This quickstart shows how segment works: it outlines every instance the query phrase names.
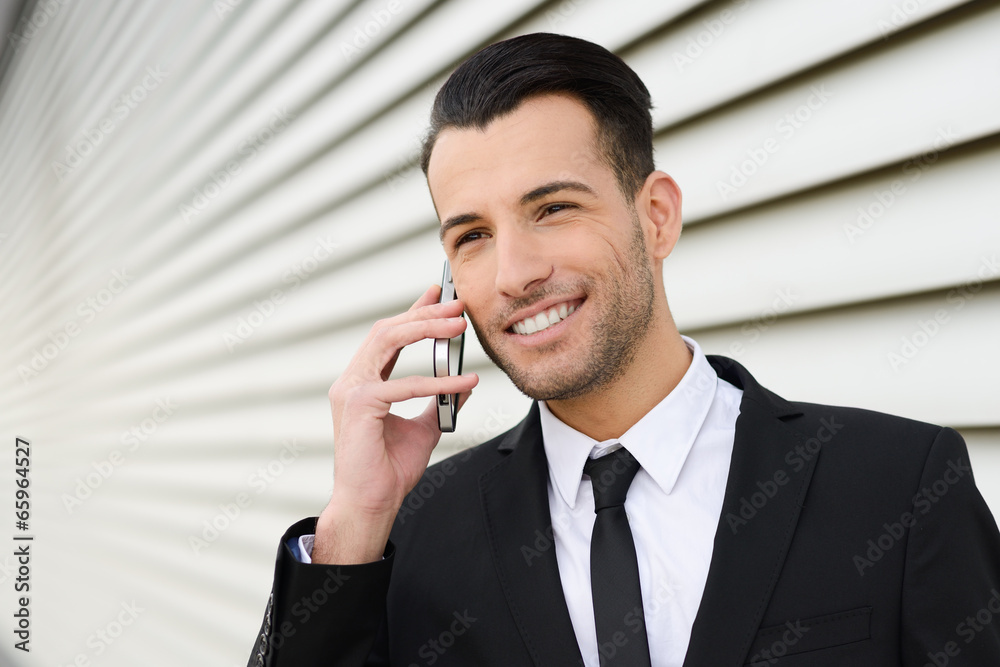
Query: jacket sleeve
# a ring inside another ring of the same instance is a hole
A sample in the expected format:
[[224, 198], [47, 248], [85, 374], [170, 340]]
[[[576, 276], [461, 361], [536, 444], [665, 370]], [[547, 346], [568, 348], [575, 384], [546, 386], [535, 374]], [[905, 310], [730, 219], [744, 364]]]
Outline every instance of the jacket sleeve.
[[316, 518], [309, 518], [292, 525], [282, 538], [278, 550], [273, 584], [261, 628], [247, 667], [383, 667], [389, 663], [369, 657], [386, 654], [385, 647], [375, 647], [376, 640], [385, 641], [384, 629], [386, 600], [394, 553], [392, 543], [388, 544], [382, 561], [367, 564], [343, 566], [301, 563], [288, 546], [288, 542], [315, 531]]
[[922, 667], [929, 663], [953, 667], [1000, 665], [1000, 533], [995, 520], [975, 484], [966, 445], [960, 435], [951, 428], [943, 428], [930, 449], [912, 504], [914, 521], [908, 538], [903, 586], [901, 639], [904, 664], [908, 667]]

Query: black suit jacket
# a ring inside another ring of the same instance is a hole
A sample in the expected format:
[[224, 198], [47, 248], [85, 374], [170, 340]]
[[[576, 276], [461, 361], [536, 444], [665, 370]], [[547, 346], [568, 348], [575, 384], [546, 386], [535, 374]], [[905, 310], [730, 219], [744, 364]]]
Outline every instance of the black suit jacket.
[[[726, 357], [708, 357], [719, 376], [743, 390], [730, 471], [704, 595], [694, 624], [684, 667], [796, 666], [1000, 666], [1000, 533], [974, 482], [965, 445], [955, 430], [858, 409], [789, 402], [760, 386], [742, 366]], [[580, 665], [582, 661], [565, 603], [554, 552], [547, 496], [547, 469], [536, 404], [522, 422], [507, 433], [431, 467], [403, 505], [382, 562], [347, 567], [299, 564], [287, 546], [288, 539], [314, 531], [315, 518], [296, 523], [281, 540], [271, 597], [250, 664], [277, 667], [324, 665]]]

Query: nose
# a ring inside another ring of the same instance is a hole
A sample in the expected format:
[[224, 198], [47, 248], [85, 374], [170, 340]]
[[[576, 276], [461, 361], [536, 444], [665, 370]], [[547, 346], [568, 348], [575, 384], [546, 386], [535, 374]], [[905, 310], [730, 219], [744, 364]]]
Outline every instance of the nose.
[[503, 234], [498, 234], [495, 241], [496, 263], [496, 291], [502, 295], [517, 298], [530, 294], [552, 274], [553, 266], [544, 246], [528, 232], [520, 229], [506, 229]]

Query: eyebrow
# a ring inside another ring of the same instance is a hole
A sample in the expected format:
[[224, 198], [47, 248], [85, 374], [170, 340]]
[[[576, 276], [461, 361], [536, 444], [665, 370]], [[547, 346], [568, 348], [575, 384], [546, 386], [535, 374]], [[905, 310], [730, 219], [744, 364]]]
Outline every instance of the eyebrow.
[[521, 197], [519, 202], [521, 206], [525, 206], [554, 193], [566, 190], [584, 193], [597, 196], [595, 190], [584, 183], [576, 181], [555, 181], [543, 185], [525, 194]]
[[[563, 191], [574, 191], [596, 196], [596, 191], [584, 183], [576, 181], [554, 181], [540, 186], [522, 195], [519, 200], [519, 205], [523, 207], [552, 194]], [[442, 223], [439, 232], [439, 237], [442, 243], [447, 232], [454, 227], [478, 221], [482, 219], [481, 215], [474, 213], [464, 213], [450, 217]]]
[[443, 244], [445, 235], [451, 228], [462, 225], [478, 221], [482, 219], [480, 215], [473, 213], [466, 213], [450, 217], [441, 224], [439, 231], [439, 238]]

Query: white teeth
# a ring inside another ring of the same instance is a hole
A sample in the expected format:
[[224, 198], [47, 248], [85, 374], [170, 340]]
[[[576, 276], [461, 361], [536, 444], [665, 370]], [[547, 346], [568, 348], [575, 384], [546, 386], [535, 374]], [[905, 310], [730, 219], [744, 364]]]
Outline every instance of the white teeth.
[[515, 332], [522, 335], [528, 335], [545, 329], [563, 320], [575, 311], [576, 306], [570, 305], [564, 303], [556, 307], [549, 308], [549, 310], [515, 323], [512, 327]]

